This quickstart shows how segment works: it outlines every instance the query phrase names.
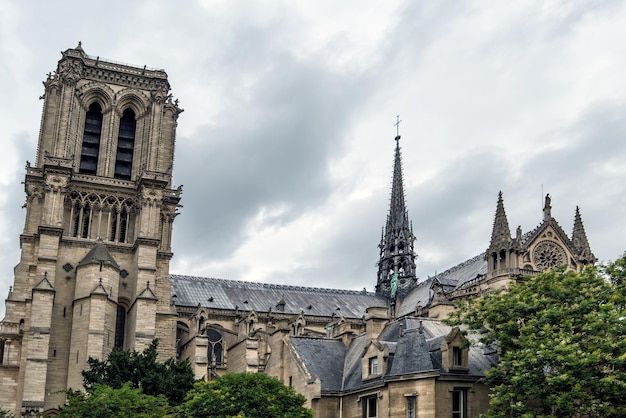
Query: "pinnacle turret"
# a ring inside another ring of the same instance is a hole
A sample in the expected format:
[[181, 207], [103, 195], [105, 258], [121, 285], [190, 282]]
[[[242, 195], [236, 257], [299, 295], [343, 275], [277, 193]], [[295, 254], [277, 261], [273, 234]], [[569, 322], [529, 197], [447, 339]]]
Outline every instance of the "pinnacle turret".
[[502, 193], [501, 190], [498, 195], [498, 199], [491, 239], [490, 248], [501, 247], [509, 247], [512, 242], [511, 234], [503, 202]]
[[593, 263], [598, 260], [592, 252], [586, 234], [580, 213], [579, 206], [576, 207], [574, 225], [572, 235], [572, 243], [575, 249], [578, 253], [579, 260], [584, 264]]
[[399, 145], [400, 135], [395, 136], [396, 144], [394, 158], [394, 163], [390, 204], [389, 211], [379, 246], [380, 250], [380, 258], [378, 264], [378, 274], [376, 292], [392, 298], [404, 296], [413, 285], [417, 283], [415, 263], [416, 255], [414, 251], [414, 245], [415, 237], [412, 230], [412, 225], [409, 220], [405, 202], [402, 167], [401, 150]]

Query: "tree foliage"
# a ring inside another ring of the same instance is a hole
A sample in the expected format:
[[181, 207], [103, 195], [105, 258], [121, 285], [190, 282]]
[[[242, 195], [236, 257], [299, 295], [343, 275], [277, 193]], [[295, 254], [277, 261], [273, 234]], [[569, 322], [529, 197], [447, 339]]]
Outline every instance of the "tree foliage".
[[179, 405], [183, 400], [187, 391], [192, 388], [195, 380], [194, 375], [188, 360], [180, 362], [170, 358], [162, 364], [157, 361], [157, 354], [158, 340], [155, 339], [143, 352], [127, 351], [117, 348], [113, 350], [105, 361], [92, 358], [88, 360], [89, 369], [83, 371], [84, 386], [89, 391], [96, 385], [107, 385], [115, 389], [121, 389], [128, 381], [131, 388], [141, 388], [144, 394], [153, 396], [164, 395], [172, 405]]
[[180, 417], [191, 418], [207, 417], [270, 418], [308, 418], [313, 416], [311, 410], [304, 408], [306, 399], [303, 395], [296, 393], [293, 388], [286, 386], [277, 379], [261, 373], [225, 374], [212, 382], [198, 382], [188, 394], [181, 406]]
[[579, 272], [553, 270], [526, 279], [523, 283], [511, 285], [507, 292], [493, 293], [462, 306], [450, 322], [467, 324], [469, 328], [485, 332], [482, 342], [489, 344], [497, 343], [499, 350], [499, 363], [488, 372], [486, 381], [493, 389], [488, 417], [524, 417], [528, 416], [555, 417], [626, 417], [626, 277], [626, 276], [626, 253], [621, 259], [605, 267], [588, 267]]
[[95, 384], [88, 393], [69, 390], [66, 405], [61, 409], [59, 415], [66, 418], [126, 418], [130, 417], [145, 418], [173, 416], [167, 398], [162, 395], [156, 396], [146, 395], [139, 389], [132, 389], [128, 381], [120, 388], [113, 388], [107, 385]]

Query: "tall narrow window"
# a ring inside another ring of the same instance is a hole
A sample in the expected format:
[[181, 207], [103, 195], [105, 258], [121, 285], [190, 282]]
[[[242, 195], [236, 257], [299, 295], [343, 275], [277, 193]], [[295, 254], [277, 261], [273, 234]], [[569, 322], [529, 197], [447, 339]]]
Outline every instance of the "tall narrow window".
[[101, 106], [97, 103], [93, 103], [89, 108], [86, 115], [79, 170], [80, 173], [95, 175], [97, 171], [103, 116]]
[[114, 346], [123, 348], [124, 344], [125, 329], [126, 319], [126, 311], [123, 306], [117, 305], [117, 313], [115, 335], [115, 339]]
[[407, 396], [406, 399], [407, 403], [406, 408], [406, 417], [409, 418], [416, 418], [416, 396]]
[[369, 375], [377, 375], [378, 373], [378, 358], [376, 357], [371, 357], [370, 359], [369, 357], [368, 368]]
[[452, 418], [467, 418], [467, 389], [461, 388], [455, 388], [452, 392]]
[[82, 226], [81, 235], [79, 235], [83, 238], [89, 238], [89, 232], [91, 221], [91, 209], [89, 205], [88, 204], [84, 206], [82, 216], [83, 216], [82, 221]]
[[118, 140], [116, 159], [114, 177], [122, 179], [130, 179], [131, 177], [134, 149], [136, 125], [135, 114], [132, 109], [127, 109], [120, 120]]
[[4, 355], [5, 347], [5, 340], [0, 340], [0, 364], [3, 364]]
[[462, 366], [463, 364], [463, 351], [461, 347], [453, 347], [453, 366]]

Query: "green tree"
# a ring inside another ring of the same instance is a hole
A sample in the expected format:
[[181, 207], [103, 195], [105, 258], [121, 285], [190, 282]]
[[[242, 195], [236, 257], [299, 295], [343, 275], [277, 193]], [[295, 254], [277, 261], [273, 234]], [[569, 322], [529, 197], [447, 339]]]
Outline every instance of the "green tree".
[[107, 385], [95, 384], [88, 393], [69, 390], [66, 405], [61, 408], [59, 415], [66, 418], [126, 418], [131, 417], [144, 418], [173, 416], [167, 398], [162, 395], [156, 396], [146, 395], [139, 389], [132, 389], [128, 381], [120, 388], [113, 388]]
[[605, 267], [588, 267], [579, 272], [556, 270], [545, 272], [535, 277], [527, 277], [523, 283], [511, 285], [507, 292], [492, 293], [461, 306], [450, 322], [454, 324], [467, 324], [469, 329], [483, 331], [482, 343], [497, 344], [500, 354], [498, 364], [487, 373], [486, 382], [492, 386], [492, 395], [488, 417], [626, 417], [626, 291], [626, 253], [621, 259]]
[[227, 374], [209, 382], [198, 382], [188, 394], [181, 406], [181, 417], [190, 418], [210, 417], [267, 418], [308, 418], [313, 416], [312, 411], [304, 407], [306, 399], [303, 395], [296, 393], [292, 387], [286, 386], [277, 379], [261, 373], [234, 373]]
[[180, 362], [170, 358], [162, 364], [157, 361], [157, 354], [158, 340], [155, 339], [143, 352], [134, 351], [130, 352], [117, 348], [113, 350], [105, 361], [92, 358], [88, 360], [89, 369], [83, 371], [84, 386], [89, 391], [97, 384], [110, 386], [115, 389], [121, 388], [125, 383], [130, 382], [131, 388], [141, 388], [144, 394], [153, 396], [164, 395], [172, 405], [179, 405], [183, 400], [187, 391], [192, 388], [195, 380], [194, 375], [188, 360]]

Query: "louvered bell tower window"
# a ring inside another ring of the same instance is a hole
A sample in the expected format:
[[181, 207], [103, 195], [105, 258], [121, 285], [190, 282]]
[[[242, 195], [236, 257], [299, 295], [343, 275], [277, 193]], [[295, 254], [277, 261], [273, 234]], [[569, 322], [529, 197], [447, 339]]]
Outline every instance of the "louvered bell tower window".
[[135, 141], [136, 125], [135, 113], [130, 109], [126, 109], [120, 121], [115, 167], [114, 178], [131, 180], [131, 177]]
[[80, 173], [96, 175], [97, 171], [100, 143], [103, 117], [102, 114], [102, 109], [98, 103], [93, 103], [89, 108], [86, 115], [81, 154], [79, 172]]

